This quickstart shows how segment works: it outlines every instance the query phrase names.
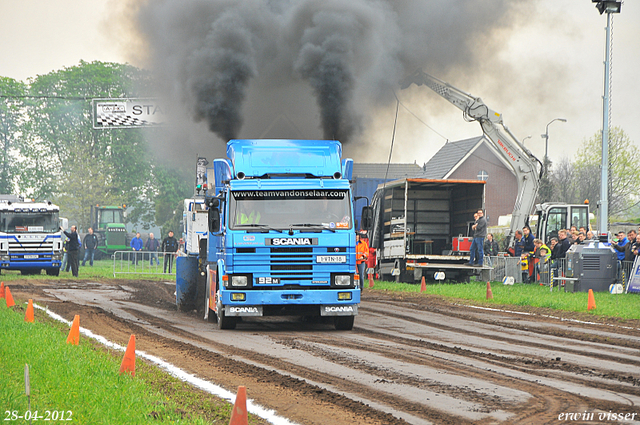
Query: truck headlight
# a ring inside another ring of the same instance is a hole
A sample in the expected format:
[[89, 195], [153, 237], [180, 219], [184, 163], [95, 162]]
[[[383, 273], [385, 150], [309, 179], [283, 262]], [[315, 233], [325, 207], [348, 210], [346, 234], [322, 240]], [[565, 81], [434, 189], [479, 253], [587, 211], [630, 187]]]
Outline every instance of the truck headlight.
[[349, 275], [335, 275], [334, 278], [334, 284], [337, 286], [347, 286], [351, 285], [351, 276]]
[[231, 278], [231, 286], [238, 287], [246, 287], [248, 283], [248, 279], [247, 276], [243, 275], [233, 275]]

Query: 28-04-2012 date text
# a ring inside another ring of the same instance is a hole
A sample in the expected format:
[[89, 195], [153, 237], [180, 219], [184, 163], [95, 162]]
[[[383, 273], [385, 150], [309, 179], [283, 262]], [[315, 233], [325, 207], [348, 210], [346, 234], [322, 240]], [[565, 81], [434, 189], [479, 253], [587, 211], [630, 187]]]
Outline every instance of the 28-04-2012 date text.
[[4, 421], [14, 421], [18, 420], [35, 421], [72, 421], [73, 413], [71, 410], [46, 410], [42, 413], [38, 411], [33, 411], [27, 410], [23, 412], [20, 412], [16, 410], [5, 410]]

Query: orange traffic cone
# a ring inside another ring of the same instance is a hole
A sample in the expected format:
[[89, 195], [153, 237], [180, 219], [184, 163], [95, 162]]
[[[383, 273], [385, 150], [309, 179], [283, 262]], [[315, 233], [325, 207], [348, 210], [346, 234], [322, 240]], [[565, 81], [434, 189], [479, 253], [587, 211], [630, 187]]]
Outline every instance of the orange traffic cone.
[[28, 301], [28, 305], [26, 310], [25, 319], [26, 322], [34, 322], [34, 309], [32, 299], [29, 299]]
[[246, 406], [246, 386], [239, 386], [237, 394], [231, 416], [230, 420], [229, 425], [248, 425], [248, 414]]
[[374, 287], [374, 283], [372, 274], [370, 273], [368, 274], [369, 282], [369, 288], [373, 288]]
[[5, 287], [4, 282], [0, 282], [0, 299], [5, 298]]
[[587, 309], [588, 311], [594, 309], [596, 309], [596, 305], [594, 295], [592, 289], [589, 289], [588, 294], [588, 304]]
[[120, 374], [126, 372], [130, 372], [131, 376], [135, 376], [135, 335], [131, 335], [121, 365], [120, 370]]
[[493, 299], [492, 291], [491, 288], [490, 283], [491, 282], [487, 281], [487, 287], [486, 298], [487, 300], [492, 299]]
[[66, 339], [67, 344], [79, 345], [79, 315], [75, 315], [71, 327], [67, 340]]
[[425, 278], [426, 277], [422, 276], [421, 285], [420, 293], [421, 291], [421, 293], [425, 291], [426, 291], [426, 283]]
[[15, 304], [13, 297], [10, 290], [8, 286], [6, 287], [5, 288], [5, 295], [6, 303], [7, 307], [13, 307]]

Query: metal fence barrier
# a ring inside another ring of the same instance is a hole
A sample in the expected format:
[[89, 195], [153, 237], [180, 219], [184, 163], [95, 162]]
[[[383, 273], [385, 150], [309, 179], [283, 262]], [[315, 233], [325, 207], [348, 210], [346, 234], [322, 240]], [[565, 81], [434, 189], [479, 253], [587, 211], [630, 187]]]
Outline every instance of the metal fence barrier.
[[[563, 289], [565, 284], [568, 280], [575, 280], [570, 278], [563, 279], [566, 275], [567, 268], [566, 259], [561, 259], [549, 260], [546, 262], [539, 262], [529, 269], [528, 263], [523, 263], [520, 258], [512, 257], [485, 257], [485, 264], [490, 265], [494, 269], [483, 271], [482, 280], [501, 281], [506, 277], [513, 277], [515, 283], [523, 283], [523, 282], [548, 286], [552, 291], [554, 288]], [[633, 265], [633, 261], [623, 261], [618, 263], [619, 267], [616, 282], [625, 286], [632, 272]]]
[[176, 253], [172, 252], [128, 251], [116, 251], [113, 255], [113, 273], [115, 278], [117, 274], [142, 274], [165, 275], [175, 275], [176, 258]]
[[485, 259], [484, 264], [489, 265], [492, 269], [486, 271], [489, 276], [483, 276], [482, 280], [499, 281], [503, 281], [504, 278], [509, 276], [513, 277], [515, 283], [522, 283], [521, 262], [519, 258], [504, 256], [487, 257]]

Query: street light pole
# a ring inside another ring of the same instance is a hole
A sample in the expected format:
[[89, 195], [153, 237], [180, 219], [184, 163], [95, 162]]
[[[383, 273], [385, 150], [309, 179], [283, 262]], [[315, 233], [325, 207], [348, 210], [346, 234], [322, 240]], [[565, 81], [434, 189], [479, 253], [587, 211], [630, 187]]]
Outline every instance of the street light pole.
[[549, 125], [554, 122], [556, 121], [567, 122], [567, 120], [563, 118], [555, 118], [546, 125], [546, 129], [545, 133], [540, 136], [545, 139], [545, 147], [544, 164], [543, 162], [544, 168], [544, 173], [545, 177], [547, 176], [548, 150], [548, 141], [549, 137], [548, 133]]
[[612, 13], [620, 13], [622, 1], [604, 1], [592, 0], [601, 14], [606, 12], [607, 16], [605, 62], [603, 108], [602, 143], [602, 155], [601, 170], [600, 211], [598, 224], [599, 238], [601, 242], [608, 242], [608, 208], [609, 204], [608, 195], [608, 173], [609, 169], [608, 158], [609, 117], [610, 87], [610, 63], [611, 27]]

